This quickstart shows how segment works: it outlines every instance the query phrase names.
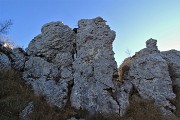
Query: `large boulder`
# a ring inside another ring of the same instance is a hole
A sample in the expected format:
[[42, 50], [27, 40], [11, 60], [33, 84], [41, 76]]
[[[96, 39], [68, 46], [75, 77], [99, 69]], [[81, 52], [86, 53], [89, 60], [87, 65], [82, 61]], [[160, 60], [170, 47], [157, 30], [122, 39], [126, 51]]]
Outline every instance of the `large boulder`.
[[163, 112], [168, 115], [172, 115], [171, 111], [172, 109], [172, 111], [176, 109], [171, 103], [170, 100], [173, 100], [176, 96], [173, 92], [172, 85], [172, 81], [170, 77], [168, 66], [168, 65], [165, 59], [162, 58], [160, 53], [156, 46], [156, 40], [150, 39], [146, 42], [146, 44], [147, 48], [144, 49], [137, 53], [136, 54], [133, 58], [133, 61], [130, 66], [129, 73], [128, 77], [131, 82], [136, 90], [137, 90], [139, 94], [143, 99], [154, 100], [156, 105], [158, 105]]
[[115, 37], [115, 32], [111, 30], [110, 30], [109, 26], [106, 25], [106, 21], [101, 18], [102, 17], [98, 17], [94, 19], [83, 19], [78, 22], [78, 25], [76, 41], [76, 50], [77, 52], [75, 60], [73, 64], [74, 72], [74, 84], [71, 95], [71, 102], [72, 106], [78, 109], [82, 108], [87, 110], [91, 112], [96, 112], [94, 111], [105, 113], [119, 113], [119, 106], [116, 100], [113, 98], [112, 93], [115, 88], [115, 87], [112, 80], [114, 75], [115, 77], [117, 74], [117, 65], [114, 58], [114, 53], [112, 50], [112, 42], [114, 41]]
[[36, 95], [43, 96], [44, 96], [47, 102], [51, 105], [57, 106], [57, 107], [61, 108], [65, 106], [68, 98], [67, 96], [69, 91], [68, 88], [73, 82], [73, 70], [72, 68], [74, 53], [73, 45], [75, 41], [75, 34], [73, 30], [66, 25], [65, 25], [61, 22], [52, 22], [44, 25], [41, 30], [42, 33], [33, 39], [30, 43], [27, 49], [27, 53], [29, 56], [29, 60], [25, 62], [24, 72], [23, 75], [26, 81], [31, 84], [34, 91]]

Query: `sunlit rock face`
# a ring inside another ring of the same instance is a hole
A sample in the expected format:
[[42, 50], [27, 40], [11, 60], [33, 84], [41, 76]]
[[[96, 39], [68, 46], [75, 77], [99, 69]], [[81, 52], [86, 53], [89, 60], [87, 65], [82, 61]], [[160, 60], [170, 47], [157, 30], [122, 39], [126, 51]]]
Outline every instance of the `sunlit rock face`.
[[112, 80], [113, 76], [117, 74], [117, 67], [116, 63], [114, 59], [114, 53], [112, 50], [112, 42], [114, 41], [115, 37], [115, 32], [111, 30], [110, 30], [109, 26], [106, 25], [106, 21], [99, 17], [98, 17], [94, 19], [83, 19], [78, 22], [78, 26], [76, 40], [76, 50], [77, 52], [75, 60], [73, 64], [74, 71], [74, 84], [71, 95], [71, 102], [72, 106], [78, 109], [83, 108], [81, 109], [86, 109], [90, 111], [96, 111], [104, 113], [119, 113], [119, 106], [116, 100], [112, 98], [112, 93], [111, 93], [115, 87]]
[[73, 30], [66, 25], [65, 25], [61, 22], [52, 22], [44, 25], [41, 30], [42, 33], [34, 38], [30, 43], [27, 49], [26, 48], [29, 59], [27, 62], [26, 60], [23, 76], [27, 82], [31, 84], [34, 91], [36, 95], [43, 96], [44, 96], [47, 102], [51, 105], [57, 106], [57, 107], [61, 108], [65, 106], [68, 98], [68, 87], [71, 83], [72, 85], [73, 76], [72, 72], [73, 72], [72, 66], [74, 53], [73, 52], [73, 45], [75, 41], [75, 34]]

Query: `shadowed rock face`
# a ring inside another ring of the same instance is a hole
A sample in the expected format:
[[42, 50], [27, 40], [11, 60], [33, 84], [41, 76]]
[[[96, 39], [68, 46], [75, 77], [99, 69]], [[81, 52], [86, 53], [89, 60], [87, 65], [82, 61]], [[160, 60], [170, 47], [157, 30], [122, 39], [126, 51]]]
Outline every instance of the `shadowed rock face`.
[[7, 55], [1, 52], [0, 53], [0, 66], [1, 70], [7, 70], [11, 69], [11, 62], [9, 58], [7, 57], [9, 56], [5, 56]]
[[98, 17], [94, 19], [84, 19], [79, 21], [78, 24], [79, 27], [77, 31], [76, 42], [77, 54], [75, 60], [73, 64], [74, 71], [74, 84], [71, 95], [71, 100], [72, 106], [79, 109], [80, 108], [86, 109], [90, 111], [95, 111], [107, 113], [113, 112], [114, 113], [119, 113], [119, 106], [117, 102], [113, 99], [112, 94], [107, 91], [113, 89], [114, 89], [114, 85], [112, 81], [113, 75], [117, 73], [116, 69], [118, 68], [114, 59], [114, 53], [112, 50], [112, 42], [114, 41], [115, 37], [115, 32], [109, 29], [109, 27], [105, 24], [105, 20], [99, 17]]
[[179, 87], [180, 87], [180, 51], [175, 50], [171, 50], [169, 51], [161, 52], [161, 56], [165, 59], [168, 64], [169, 68], [170, 75], [173, 81], [173, 84]]
[[10, 54], [11, 60], [12, 60], [12, 64], [13, 68], [15, 68], [17, 70], [22, 71], [24, 68], [25, 63], [28, 58], [27, 57], [25, 51], [21, 48], [15, 48], [12, 50], [12, 54]]

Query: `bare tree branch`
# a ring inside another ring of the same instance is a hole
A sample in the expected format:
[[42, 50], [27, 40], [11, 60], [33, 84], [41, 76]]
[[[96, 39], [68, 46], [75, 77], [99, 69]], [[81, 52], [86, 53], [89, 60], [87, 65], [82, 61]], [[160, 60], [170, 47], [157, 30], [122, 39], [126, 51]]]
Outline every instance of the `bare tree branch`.
[[126, 49], [125, 53], [130, 57], [131, 57], [131, 50], [130, 49]]
[[1, 23], [0, 24], [0, 35], [3, 34], [7, 34], [8, 32], [8, 31], [12, 25], [13, 25], [12, 20], [6, 20], [5, 22]]

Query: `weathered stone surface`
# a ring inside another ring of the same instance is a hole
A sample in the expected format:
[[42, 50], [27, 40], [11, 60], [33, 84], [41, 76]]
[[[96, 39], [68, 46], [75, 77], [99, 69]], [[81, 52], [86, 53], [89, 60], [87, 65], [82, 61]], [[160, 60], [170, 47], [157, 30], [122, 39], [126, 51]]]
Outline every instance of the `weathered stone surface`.
[[[161, 56], [159, 52], [156, 48], [157, 47], [149, 47], [152, 46], [156, 46], [154, 43], [156, 43], [156, 41], [151, 40], [149, 41], [153, 43], [146, 42], [147, 43], [149, 44], [146, 46], [150, 48], [146, 48], [140, 51], [140, 54], [136, 55], [135, 56], [131, 65], [130, 66], [129, 74], [129, 78], [132, 82], [133, 85], [143, 99], [146, 99], [155, 100], [155, 103], [163, 109], [164, 109], [167, 111], [167, 113], [171, 111], [169, 110], [173, 110], [177, 109], [172, 105], [169, 100], [171, 100], [175, 98], [176, 97], [172, 89], [172, 82], [169, 73], [168, 65], [164, 59]], [[164, 108], [169, 108], [167, 109]]]
[[44, 96], [48, 104], [53, 105], [51, 106], [56, 106], [60, 108], [64, 107], [66, 105], [68, 94], [68, 84], [66, 80], [62, 80], [57, 83], [53, 80], [46, 80], [48, 79], [41, 77], [43, 78], [40, 78], [32, 82], [31, 83], [33, 89], [36, 95], [40, 96]]
[[139, 57], [150, 54], [156, 53], [160, 53], [160, 50], [159, 52], [157, 45], [156, 47], [157, 40], [150, 38], [152, 39], [147, 40], [146, 43], [146, 48], [143, 49], [138, 52], [136, 52], [135, 57]]
[[25, 64], [25, 66], [23, 76], [25, 78], [27, 82], [31, 84], [33, 89], [36, 94], [41, 96], [41, 95], [45, 97], [47, 102], [51, 105], [54, 105], [60, 108], [64, 107], [66, 104], [68, 97], [67, 98], [68, 90], [68, 84], [72, 83], [73, 77], [73, 73], [72, 75], [73, 69], [72, 70], [73, 58], [73, 53], [74, 51], [73, 46], [75, 39], [75, 35], [74, 31], [70, 29], [67, 25], [65, 25], [61, 22], [52, 22], [47, 24], [46, 24], [42, 27], [41, 31], [42, 33], [33, 39], [30, 43], [27, 49], [27, 53], [30, 57], [28, 61]]
[[54, 59], [59, 52], [71, 52], [72, 54], [73, 47], [73, 43], [75, 39], [75, 33], [66, 25], [65, 25], [61, 22], [52, 22], [44, 25], [41, 30], [42, 33], [34, 38], [30, 43], [27, 49], [27, 51], [28, 55], [32, 55], [44, 57], [49, 60], [50, 60]]
[[171, 50], [169, 51], [161, 52], [161, 55], [166, 61], [168, 63], [170, 75], [173, 81], [173, 85], [175, 85], [179, 87], [180, 87], [180, 51], [175, 50]]
[[54, 64], [50, 63], [39, 57], [30, 57], [28, 61], [25, 64], [24, 72], [24, 76], [25, 80], [27, 78], [32, 78], [34, 79], [39, 78], [44, 76], [45, 77], [52, 79], [58, 77], [59, 73], [58, 69]]
[[129, 108], [129, 103], [130, 93], [132, 92], [133, 88], [133, 86], [131, 82], [127, 80], [128, 81], [125, 81], [121, 84], [116, 86], [117, 88], [117, 95], [116, 95], [118, 103], [119, 103], [120, 109], [120, 116], [122, 116], [126, 113], [128, 106]]
[[156, 97], [161, 96], [161, 95], [168, 99], [171, 99], [175, 97], [172, 91], [172, 82], [169, 75], [168, 69], [168, 65], [167, 65], [165, 60], [158, 54], [152, 54], [136, 59], [133, 63], [130, 68], [129, 75], [131, 78], [135, 78], [133, 80], [133, 84], [136, 86], [139, 91], [140, 95], [144, 97], [145, 98], [154, 97], [152, 98], [156, 99]]
[[[30, 59], [26, 62], [25, 67], [25, 71], [23, 75], [25, 79], [29, 83], [31, 84], [34, 91], [36, 95], [43, 96], [44, 96], [46, 100], [50, 105], [54, 105], [61, 108], [65, 106], [67, 101], [68, 87], [68, 82], [69, 81], [60, 79], [60, 75], [58, 69], [54, 64], [50, 63], [39, 57], [30, 57]], [[54, 82], [57, 81], [59, 82]], [[56, 80], [57, 79], [59, 80]]]
[[[117, 113], [121, 116], [124, 115], [129, 105], [129, 99], [131, 96], [133, 90], [136, 90], [140, 96], [144, 99], [154, 100], [155, 102], [165, 114], [172, 114], [171, 110], [177, 109], [168, 101], [175, 98], [175, 95], [172, 90], [172, 81], [179, 86], [179, 79], [180, 73], [179, 68], [179, 52], [175, 51], [160, 53], [157, 46], [156, 47], [157, 40], [149, 39], [146, 43], [146, 47], [138, 52], [132, 57], [125, 60], [124, 64], [121, 67], [121, 73], [119, 74], [123, 82], [118, 81], [114, 81], [117, 77], [117, 65], [114, 58], [114, 53], [112, 50], [112, 43], [115, 38], [115, 32], [111, 30], [106, 24], [106, 21], [99, 17], [92, 19], [83, 19], [78, 22], [78, 28], [73, 31], [72, 29], [60, 22], [52, 22], [44, 25], [41, 30], [42, 33], [34, 38], [30, 43], [27, 49], [27, 53], [29, 57], [29, 60], [25, 62], [24, 72], [23, 75], [25, 79], [32, 87], [36, 95], [44, 96], [46, 100], [50, 105], [54, 105], [60, 108], [64, 107], [69, 97], [70, 91], [71, 92], [70, 99], [72, 106], [78, 109], [82, 108], [88, 110], [91, 115], [93, 116], [95, 112], [106, 113]], [[11, 60], [18, 61], [24, 56], [20, 53], [15, 51], [16, 56]], [[70, 85], [73, 85], [72, 92], [71, 90]]]
[[11, 61], [10, 60], [4, 53], [0, 52], [0, 70], [7, 70], [11, 69]]
[[29, 118], [29, 114], [33, 112], [34, 108], [33, 102], [29, 102], [28, 104], [22, 111], [19, 115], [20, 119], [23, 120], [31, 120]]
[[106, 25], [105, 20], [99, 17], [98, 17], [94, 19], [83, 19], [78, 22], [78, 24], [79, 28], [77, 29], [76, 46], [77, 55], [73, 64], [74, 71], [74, 84], [71, 95], [71, 102], [73, 107], [80, 109], [80, 108], [89, 110], [90, 111], [96, 111], [106, 113], [119, 113], [119, 106], [116, 100], [113, 99], [112, 94], [112, 89], [114, 89], [114, 85], [112, 81], [113, 75], [117, 74], [117, 70], [116, 72], [117, 67], [116, 63], [114, 59], [114, 54], [112, 50], [112, 43], [115, 38], [115, 32], [111, 30], [110, 30], [109, 26]]
[[10, 55], [12, 62], [12, 67], [16, 69], [17, 70], [23, 70], [24, 68], [25, 63], [26, 59], [26, 55], [25, 51], [21, 48], [15, 48], [12, 50], [12, 54], [10, 54]]

